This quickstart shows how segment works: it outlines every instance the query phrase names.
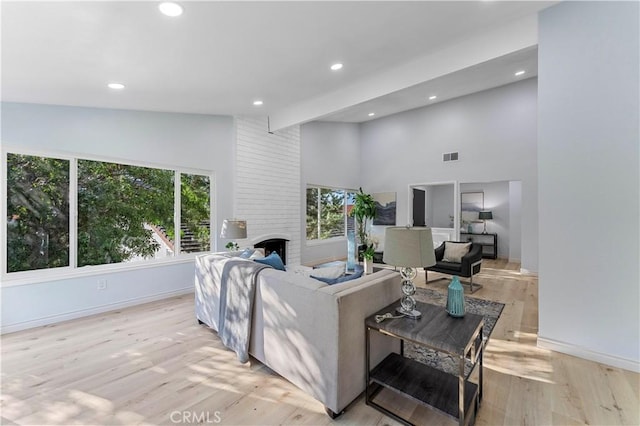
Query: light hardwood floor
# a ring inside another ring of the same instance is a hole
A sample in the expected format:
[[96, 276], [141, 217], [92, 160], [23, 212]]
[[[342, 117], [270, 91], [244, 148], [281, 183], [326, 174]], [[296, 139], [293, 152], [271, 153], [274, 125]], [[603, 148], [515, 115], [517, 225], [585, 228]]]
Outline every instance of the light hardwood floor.
[[[212, 424], [239, 425], [296, 424], [393, 425], [398, 424], [363, 403], [362, 396], [335, 422], [325, 415], [322, 405], [256, 361], [243, 365], [238, 364], [233, 354], [222, 346], [216, 334], [195, 322], [192, 294], [113, 312], [2, 336], [1, 424]], [[537, 278], [519, 274], [519, 264], [485, 260], [477, 281], [485, 286], [472, 296], [503, 302], [506, 306], [487, 346], [485, 360], [484, 398], [476, 421], [477, 425], [588, 425], [640, 424], [640, 375], [623, 370], [537, 348]], [[417, 424], [450, 425], [457, 424], [451, 419], [388, 393], [380, 395]], [[442, 280], [428, 286], [445, 292], [447, 281]], [[417, 284], [424, 287], [424, 274], [420, 274]], [[429, 280], [439, 275], [430, 273]]]

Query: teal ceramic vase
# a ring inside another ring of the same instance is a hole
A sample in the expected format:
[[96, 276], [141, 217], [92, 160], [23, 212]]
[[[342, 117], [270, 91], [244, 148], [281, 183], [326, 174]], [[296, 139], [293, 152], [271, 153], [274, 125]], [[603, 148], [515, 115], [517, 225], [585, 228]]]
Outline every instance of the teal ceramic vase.
[[464, 290], [458, 276], [454, 276], [448, 288], [447, 305], [446, 311], [447, 309], [448, 314], [454, 317], [463, 317], [465, 313]]

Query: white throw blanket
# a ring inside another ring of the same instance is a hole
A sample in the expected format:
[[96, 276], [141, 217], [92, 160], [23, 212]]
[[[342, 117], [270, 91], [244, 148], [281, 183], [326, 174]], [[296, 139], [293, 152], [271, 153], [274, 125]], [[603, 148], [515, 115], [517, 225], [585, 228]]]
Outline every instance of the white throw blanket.
[[236, 353], [240, 362], [245, 364], [249, 359], [248, 351], [251, 329], [251, 325], [256, 283], [259, 271], [270, 266], [248, 260], [237, 258], [229, 258], [221, 256], [212, 263], [219, 273], [217, 275], [221, 277], [220, 294], [220, 309], [218, 333], [223, 344]]

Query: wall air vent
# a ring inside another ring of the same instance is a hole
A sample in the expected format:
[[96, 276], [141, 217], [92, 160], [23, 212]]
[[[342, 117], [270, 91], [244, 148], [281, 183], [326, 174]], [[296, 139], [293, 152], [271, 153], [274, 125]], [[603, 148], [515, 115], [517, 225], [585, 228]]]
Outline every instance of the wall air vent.
[[459, 159], [459, 153], [457, 152], [450, 152], [452, 153], [447, 153], [443, 154], [443, 161], [445, 162], [454, 161], [458, 161]]

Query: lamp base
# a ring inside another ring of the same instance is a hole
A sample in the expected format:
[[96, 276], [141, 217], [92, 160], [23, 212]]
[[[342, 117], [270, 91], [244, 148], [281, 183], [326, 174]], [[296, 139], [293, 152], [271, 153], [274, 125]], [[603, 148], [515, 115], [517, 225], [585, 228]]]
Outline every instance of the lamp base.
[[406, 311], [405, 311], [400, 307], [396, 307], [396, 312], [413, 319], [417, 319], [421, 317], [422, 313], [416, 310]]

